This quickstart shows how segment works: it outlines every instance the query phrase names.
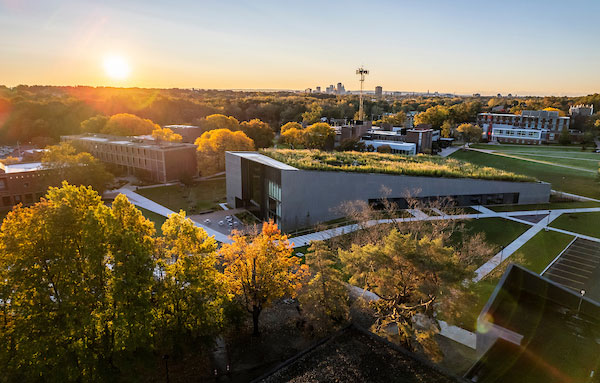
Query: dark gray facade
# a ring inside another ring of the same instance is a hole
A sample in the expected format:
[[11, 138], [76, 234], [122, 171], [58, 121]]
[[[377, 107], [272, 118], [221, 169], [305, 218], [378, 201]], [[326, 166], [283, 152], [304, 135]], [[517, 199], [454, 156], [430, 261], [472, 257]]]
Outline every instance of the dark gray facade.
[[461, 178], [423, 177], [366, 173], [313, 171], [297, 169], [254, 152], [227, 152], [226, 157], [227, 199], [229, 206], [250, 208], [261, 219], [273, 218], [285, 232], [342, 217], [343, 213], [338, 209], [343, 202], [360, 200], [375, 204], [386, 198], [395, 202], [402, 208], [406, 197], [423, 198], [451, 197], [461, 206], [485, 204], [527, 204], [548, 202], [551, 188], [550, 184], [539, 182], [511, 182]]

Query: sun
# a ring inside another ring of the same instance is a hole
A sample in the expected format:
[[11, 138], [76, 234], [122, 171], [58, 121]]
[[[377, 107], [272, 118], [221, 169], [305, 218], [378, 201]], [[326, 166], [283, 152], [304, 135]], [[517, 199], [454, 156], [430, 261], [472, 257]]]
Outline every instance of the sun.
[[126, 59], [120, 56], [111, 55], [104, 58], [104, 67], [106, 75], [112, 79], [117, 80], [122, 80], [127, 79], [131, 71], [129, 64]]

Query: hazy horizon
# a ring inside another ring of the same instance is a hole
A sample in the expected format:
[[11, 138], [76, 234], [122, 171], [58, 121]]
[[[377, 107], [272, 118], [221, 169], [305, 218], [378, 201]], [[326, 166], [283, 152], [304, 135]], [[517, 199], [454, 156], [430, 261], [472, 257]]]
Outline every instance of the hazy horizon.
[[[292, 4], [273, 1], [234, 1], [226, 3], [179, 1], [168, 5], [155, 1], [103, 2], [66, 0], [32, 1], [0, 0], [0, 50], [4, 59], [0, 62], [0, 82], [11, 87], [18, 85], [99, 86], [162, 88], [303, 90], [342, 82], [347, 89], [358, 90], [359, 84], [354, 71], [360, 64], [371, 70], [364, 87], [371, 92], [378, 85], [389, 91], [494, 95], [498, 93], [528, 96], [576, 96], [597, 93], [600, 89], [600, 76], [596, 75], [600, 62], [600, 52], [594, 48], [596, 36], [600, 35], [600, 24], [594, 20], [600, 9], [600, 2], [580, 0], [567, 4], [557, 1], [504, 2], [500, 4], [485, 4], [471, 1], [373, 2], [366, 7], [360, 2], [307, 2]], [[116, 56], [127, 64], [111, 75], [105, 65], [107, 56]]]

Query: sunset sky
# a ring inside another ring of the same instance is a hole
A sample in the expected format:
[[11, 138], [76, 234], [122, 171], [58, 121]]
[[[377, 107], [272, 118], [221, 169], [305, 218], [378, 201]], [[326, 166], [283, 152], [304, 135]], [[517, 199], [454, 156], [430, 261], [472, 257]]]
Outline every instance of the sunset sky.
[[[301, 89], [343, 82], [347, 89], [358, 89], [355, 68], [362, 64], [371, 71], [365, 85], [369, 90], [380, 84], [387, 90], [496, 94], [494, 93], [576, 95], [600, 92], [600, 50], [598, 46], [600, 1], [477, 1], [314, 1], [260, 0], [238, 1], [170, 1], [0, 0], [0, 84], [88, 85], [238, 89]], [[107, 70], [107, 59], [113, 66]]]

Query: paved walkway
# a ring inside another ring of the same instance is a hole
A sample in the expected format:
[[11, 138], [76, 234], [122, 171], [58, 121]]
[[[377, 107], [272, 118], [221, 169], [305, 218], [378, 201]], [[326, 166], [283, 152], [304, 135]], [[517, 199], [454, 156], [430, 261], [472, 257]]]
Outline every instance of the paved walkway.
[[524, 233], [503, 249], [488, 261], [476, 270], [476, 275], [473, 279], [474, 282], [478, 282], [492, 271], [506, 259], [509, 257], [537, 234], [552, 221], [563, 213], [551, 213], [548, 220], [545, 219], [535, 224]]
[[[115, 191], [118, 194], [124, 194], [128, 198], [130, 202], [137, 206], [148, 210], [160, 215], [167, 217], [175, 212], [143, 196], [134, 192], [134, 191], [124, 187]], [[231, 243], [230, 239], [224, 234], [204, 225], [192, 220], [196, 226], [205, 230], [209, 236], [214, 236], [215, 240], [224, 243]]]
[[464, 146], [451, 146], [441, 150], [439, 154], [442, 157], [447, 157], [451, 155], [455, 152], [461, 149]]

